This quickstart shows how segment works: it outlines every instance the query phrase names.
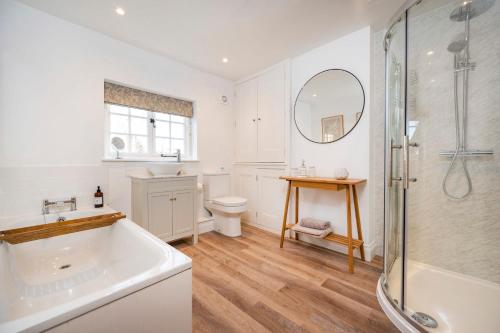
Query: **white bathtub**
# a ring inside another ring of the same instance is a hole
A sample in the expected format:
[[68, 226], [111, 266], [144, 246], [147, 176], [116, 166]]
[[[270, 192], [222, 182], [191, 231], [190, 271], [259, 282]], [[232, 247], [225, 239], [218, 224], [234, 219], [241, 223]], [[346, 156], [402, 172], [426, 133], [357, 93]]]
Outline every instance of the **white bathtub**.
[[[49, 329], [118, 299], [188, 270], [190, 275], [191, 259], [127, 219], [122, 219], [111, 226], [45, 239], [13, 245], [4, 242], [0, 248], [0, 332], [37, 332]], [[109, 209], [97, 209], [62, 214], [70, 218], [75, 218], [113, 212]], [[12, 226], [19, 227], [33, 224], [44, 217], [40, 216], [36, 218], [13, 221]], [[190, 306], [191, 298], [190, 289], [191, 283], [189, 274], [189, 300], [185, 300]], [[161, 295], [162, 299], [174, 298], [170, 295]], [[134, 305], [147, 309], [147, 304]], [[126, 320], [127, 314], [122, 314]]]
[[[409, 260], [408, 265], [407, 294], [406, 304], [410, 313], [417, 312], [423, 312], [433, 317], [438, 323], [438, 328], [424, 328], [430, 333], [468, 333], [472, 332], [491, 333], [500, 333], [500, 285], [490, 282], [435, 267], [418, 262]], [[386, 300], [379, 281], [379, 285], [377, 289], [377, 296], [382, 307], [391, 320], [404, 332], [418, 332], [399, 315]], [[388, 279], [388, 286], [396, 293], [401, 289], [401, 276], [399, 258], [394, 264], [392, 272]]]

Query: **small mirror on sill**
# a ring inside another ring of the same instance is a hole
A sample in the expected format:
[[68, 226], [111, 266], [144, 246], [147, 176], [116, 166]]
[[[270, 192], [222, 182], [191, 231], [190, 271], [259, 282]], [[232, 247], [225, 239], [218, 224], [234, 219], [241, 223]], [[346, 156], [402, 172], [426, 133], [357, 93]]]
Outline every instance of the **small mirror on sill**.
[[358, 78], [348, 71], [340, 69], [328, 69], [317, 74], [307, 81], [299, 93], [295, 102], [294, 111], [294, 119], [298, 130], [307, 140], [317, 143], [330, 143], [338, 140], [349, 134], [358, 123], [362, 116], [364, 108], [365, 100], [364, 90]]
[[125, 147], [125, 143], [123, 139], [119, 137], [116, 136], [111, 139], [111, 144], [114, 149], [116, 152], [116, 159], [121, 159], [121, 158], [119, 154], [122, 149], [123, 151]]

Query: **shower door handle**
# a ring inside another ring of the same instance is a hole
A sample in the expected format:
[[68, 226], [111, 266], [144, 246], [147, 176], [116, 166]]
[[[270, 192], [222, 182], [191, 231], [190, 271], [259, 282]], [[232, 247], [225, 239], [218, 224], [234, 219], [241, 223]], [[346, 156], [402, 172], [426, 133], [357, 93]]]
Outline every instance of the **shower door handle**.
[[408, 136], [404, 136], [403, 139], [403, 185], [404, 189], [408, 189], [410, 184], [410, 182], [416, 182], [418, 178], [412, 178], [409, 176], [410, 172], [410, 168], [409, 151], [410, 147], [419, 147], [418, 143], [410, 143], [409, 138]]
[[388, 175], [389, 173], [388, 182], [389, 182], [388, 186], [391, 187], [392, 187], [392, 182], [395, 181], [401, 181], [402, 179], [402, 177], [393, 177], [393, 153], [394, 149], [401, 149], [402, 147], [402, 145], [394, 145], [394, 141], [395, 140], [391, 139], [390, 144], [390, 153], [389, 170]]

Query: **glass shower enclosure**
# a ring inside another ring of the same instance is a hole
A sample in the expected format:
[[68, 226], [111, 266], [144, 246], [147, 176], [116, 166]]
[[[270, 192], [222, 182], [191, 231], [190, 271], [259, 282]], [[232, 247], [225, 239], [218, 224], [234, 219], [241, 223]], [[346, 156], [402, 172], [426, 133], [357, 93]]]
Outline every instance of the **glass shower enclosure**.
[[384, 270], [377, 292], [382, 308], [401, 330], [411, 332], [500, 332], [500, 206], [500, 72], [500, 5], [494, 0], [423, 0], [409, 2], [393, 20], [384, 39], [386, 71], [385, 219]]

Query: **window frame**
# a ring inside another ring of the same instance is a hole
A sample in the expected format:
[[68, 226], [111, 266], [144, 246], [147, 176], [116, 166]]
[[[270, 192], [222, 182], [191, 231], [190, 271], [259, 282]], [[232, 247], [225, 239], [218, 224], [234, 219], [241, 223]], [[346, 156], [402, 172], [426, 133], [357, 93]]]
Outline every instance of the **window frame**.
[[[126, 135], [129, 139], [127, 146], [130, 150], [132, 136], [141, 136], [146, 137], [148, 153], [126, 152], [120, 152], [120, 156], [124, 158], [153, 158], [155, 159], [162, 158], [161, 153], [156, 152], [156, 138], [165, 138], [170, 140], [170, 151], [172, 146], [172, 140], [184, 140], [184, 151], [181, 155], [181, 159], [188, 160], [193, 158], [192, 122], [192, 118], [188, 117], [184, 117], [184, 139], [176, 138], [172, 138], [172, 131], [171, 127], [172, 123], [181, 124], [177, 121], [172, 121], [170, 117], [174, 116], [181, 117], [183, 116], [171, 115], [165, 113], [157, 112], [121, 105], [116, 105], [122, 107], [127, 108], [128, 112], [127, 115], [120, 114], [128, 118], [129, 128], [128, 133], [111, 132], [111, 114], [121, 115], [111, 111], [110, 106], [117, 104], [108, 103], [104, 103], [105, 117], [105, 156], [109, 158], [115, 158], [116, 153], [111, 147], [111, 137], [114, 135]], [[131, 133], [131, 118], [147, 119], [147, 135]], [[162, 122], [169, 123], [169, 137], [159, 136], [156, 135], [156, 122]], [[146, 117], [131, 115], [130, 109], [142, 110], [147, 113]], [[169, 115], [169, 120], [164, 120], [156, 119], [156, 114]], [[166, 152], [170, 155], [176, 152]], [[153, 124], [150, 119], [155, 119]]]

